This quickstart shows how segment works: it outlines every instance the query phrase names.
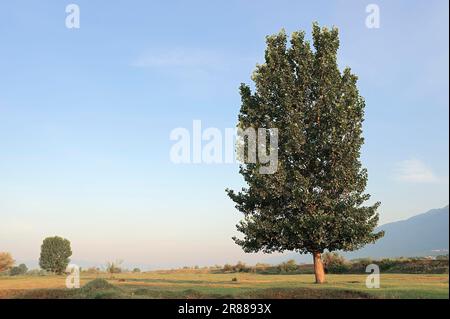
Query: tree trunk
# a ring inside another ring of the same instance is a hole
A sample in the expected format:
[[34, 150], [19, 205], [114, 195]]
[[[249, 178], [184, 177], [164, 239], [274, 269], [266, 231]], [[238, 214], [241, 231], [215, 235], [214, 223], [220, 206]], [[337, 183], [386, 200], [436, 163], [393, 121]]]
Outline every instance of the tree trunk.
[[314, 264], [314, 268], [316, 283], [320, 284], [325, 282], [325, 276], [324, 267], [321, 258], [321, 254], [318, 252], [314, 252], [313, 254]]

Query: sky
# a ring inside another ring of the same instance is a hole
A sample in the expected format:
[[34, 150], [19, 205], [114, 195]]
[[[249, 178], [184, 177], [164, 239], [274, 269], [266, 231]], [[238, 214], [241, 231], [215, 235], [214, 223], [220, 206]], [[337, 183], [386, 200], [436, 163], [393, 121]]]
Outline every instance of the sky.
[[[268, 255], [243, 253], [230, 237], [238, 234], [234, 226], [242, 217], [225, 193], [225, 188], [238, 189], [244, 185], [236, 164], [174, 164], [169, 153], [174, 143], [169, 134], [179, 126], [193, 132], [193, 120], [200, 120], [203, 129], [213, 127], [222, 131], [235, 126], [240, 105], [239, 83], [251, 84], [251, 75], [257, 63], [264, 63], [265, 36], [285, 29], [288, 34], [303, 29], [310, 39], [312, 23], [316, 21], [323, 26], [338, 26], [340, 34], [339, 67], [349, 66], [358, 77], [360, 93], [366, 100], [362, 162], [369, 172], [368, 191], [374, 201], [382, 201], [379, 210], [381, 224], [404, 219], [431, 209], [446, 206], [449, 201], [449, 86], [448, 0], [418, 1], [258, 1], [254, 0], [210, 1], [148, 1], [62, 0], [0, 2], [0, 251], [10, 251], [17, 261], [36, 266], [42, 241], [45, 237], [59, 235], [72, 241], [73, 261], [81, 265], [104, 265], [107, 261], [121, 259], [129, 266], [152, 268], [223, 264], [241, 260], [250, 263], [264, 260]], [[80, 8], [80, 28], [67, 28], [65, 8], [72, 2]], [[368, 28], [366, 6], [375, 3], [379, 9], [379, 28]]]

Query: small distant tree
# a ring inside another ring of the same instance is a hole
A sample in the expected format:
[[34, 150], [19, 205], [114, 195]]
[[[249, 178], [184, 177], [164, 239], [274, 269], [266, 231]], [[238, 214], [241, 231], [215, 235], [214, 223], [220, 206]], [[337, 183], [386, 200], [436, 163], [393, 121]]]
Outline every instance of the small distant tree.
[[283, 262], [277, 267], [283, 272], [292, 272], [296, 271], [298, 267], [295, 260], [291, 259], [285, 262]]
[[135, 273], [139, 273], [142, 271], [138, 268], [134, 268], [132, 272]]
[[41, 252], [39, 262], [40, 267], [45, 270], [53, 273], [60, 274], [64, 272], [70, 261], [69, 257], [73, 254], [72, 253], [69, 240], [57, 236], [45, 238], [41, 247]]
[[271, 265], [266, 263], [256, 263], [255, 268], [264, 271], [268, 268], [272, 266]]
[[106, 269], [107, 272], [112, 276], [117, 273], [121, 273], [122, 271], [121, 265], [123, 262], [123, 260], [116, 260], [115, 262], [109, 261], [111, 262], [107, 262]]
[[245, 263], [241, 262], [243, 261], [238, 261], [238, 262], [234, 267], [235, 271], [238, 272], [245, 272], [249, 269], [248, 268]]
[[230, 264], [225, 264], [223, 267], [223, 271], [226, 272], [230, 272], [234, 271], [234, 267]]
[[350, 266], [350, 263], [341, 255], [336, 252], [327, 252], [322, 255], [322, 258], [326, 272], [329, 273], [343, 273], [349, 270]]
[[10, 253], [6, 252], [0, 252], [0, 273], [8, 270], [13, 267], [14, 263], [15, 262]]
[[22, 275], [27, 273], [28, 269], [26, 265], [22, 263], [18, 266], [11, 268], [10, 273], [11, 276]]

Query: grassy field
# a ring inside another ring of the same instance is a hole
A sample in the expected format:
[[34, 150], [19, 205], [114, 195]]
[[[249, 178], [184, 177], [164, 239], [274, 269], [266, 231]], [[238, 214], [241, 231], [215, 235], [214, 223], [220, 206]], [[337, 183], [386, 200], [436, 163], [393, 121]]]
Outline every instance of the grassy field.
[[[314, 276], [305, 274], [297, 275], [269, 275], [245, 273], [217, 274], [206, 272], [205, 271], [175, 271], [115, 274], [113, 278], [106, 274], [91, 274], [81, 273], [81, 289], [65, 289], [65, 276], [32, 276], [0, 277], [0, 298], [449, 298], [449, 287], [448, 274], [427, 275], [411, 274], [389, 274], [381, 275], [381, 287], [377, 289], [369, 289], [365, 287], [366, 275], [327, 275], [327, 284], [319, 285], [313, 284]], [[107, 279], [93, 281], [97, 279]]]

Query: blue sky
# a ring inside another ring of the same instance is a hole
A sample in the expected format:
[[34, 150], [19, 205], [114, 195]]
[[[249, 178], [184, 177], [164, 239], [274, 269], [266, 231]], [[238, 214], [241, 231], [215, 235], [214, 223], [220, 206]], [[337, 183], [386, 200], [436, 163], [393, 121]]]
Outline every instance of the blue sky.
[[[350, 66], [359, 77], [360, 92], [366, 99], [365, 143], [362, 160], [369, 172], [368, 190], [374, 200], [383, 202], [379, 210], [382, 223], [398, 220], [448, 204], [449, 179], [448, 26], [448, 1], [443, 1], [253, 1], [72, 1], [80, 6], [80, 29], [67, 29], [65, 8], [69, 1], [2, 1], [0, 10], [0, 251], [10, 251], [18, 261], [36, 261], [43, 237], [57, 234], [72, 240], [73, 260], [83, 264], [104, 264], [106, 260], [124, 259], [127, 264], [154, 267], [221, 264], [241, 260], [253, 262], [267, 258], [261, 255], [245, 255], [231, 240], [240, 216], [224, 192], [225, 187], [239, 188], [243, 183], [235, 164], [209, 165], [175, 165], [170, 160], [170, 132], [177, 127], [192, 128], [192, 120], [201, 120], [203, 127], [229, 128], [234, 126], [240, 105], [238, 87], [241, 82], [249, 83], [255, 64], [263, 62], [264, 37], [285, 28], [288, 33], [303, 29], [310, 35], [312, 22], [340, 28], [339, 65]], [[368, 29], [365, 25], [366, 5], [374, 2], [380, 7], [380, 29]]]

